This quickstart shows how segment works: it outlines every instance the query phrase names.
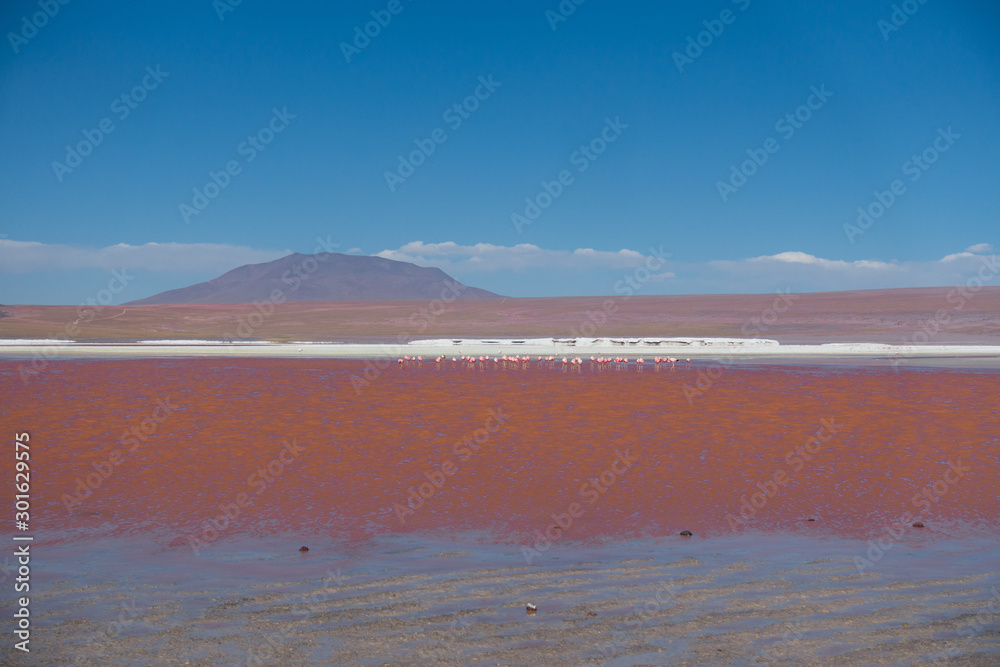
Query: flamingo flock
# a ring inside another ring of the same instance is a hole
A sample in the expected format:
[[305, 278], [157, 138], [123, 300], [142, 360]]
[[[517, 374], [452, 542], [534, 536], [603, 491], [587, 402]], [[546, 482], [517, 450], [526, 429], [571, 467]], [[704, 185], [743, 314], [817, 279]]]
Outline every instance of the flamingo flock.
[[[547, 363], [551, 366], [560, 365], [566, 367], [575, 367], [584, 365], [584, 360], [579, 357], [536, 356], [533, 360], [530, 355], [497, 355], [493, 356], [483, 355], [477, 356], [464, 354], [458, 357], [451, 357], [450, 362], [455, 363], [463, 363], [469, 366], [478, 366], [492, 363], [496, 366], [526, 368], [532, 361], [540, 366]], [[624, 364], [632, 363], [630, 358], [625, 356], [613, 357], [600, 357], [591, 355], [589, 361], [594, 364], [600, 365], [613, 365], [618, 369]], [[421, 356], [411, 356], [407, 355], [397, 359], [398, 365], [422, 364], [425, 359]], [[673, 368], [680, 359], [671, 357], [654, 357], [652, 361], [653, 365], [668, 364]], [[441, 354], [432, 360], [437, 366], [449, 360], [446, 354]], [[645, 358], [639, 357], [633, 360], [637, 366], [643, 366], [646, 362]], [[690, 357], [684, 361], [690, 363]]]

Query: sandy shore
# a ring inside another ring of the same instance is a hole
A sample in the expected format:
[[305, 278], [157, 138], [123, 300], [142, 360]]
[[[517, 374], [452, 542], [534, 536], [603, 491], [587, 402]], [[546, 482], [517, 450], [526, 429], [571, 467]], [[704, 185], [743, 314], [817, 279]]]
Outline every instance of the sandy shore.
[[[996, 621], [1000, 607], [996, 546], [987, 541], [957, 540], [932, 548], [915, 544], [900, 545], [869, 570], [859, 573], [854, 560], [870, 547], [861, 542], [764, 536], [722, 539], [670, 538], [596, 546], [558, 545], [529, 567], [513, 547], [402, 537], [368, 545], [326, 543], [305, 536], [248, 540], [195, 557], [185, 548], [164, 549], [119, 539], [46, 548], [52, 561], [35, 597], [37, 631], [30, 664], [310, 665], [314, 664], [435, 665], [869, 665], [934, 664], [995, 665], [1000, 650]], [[313, 546], [305, 555], [296, 552], [300, 540]], [[537, 615], [526, 614], [527, 603], [537, 604]]]
[[207, 357], [262, 357], [396, 360], [404, 356], [421, 356], [430, 364], [436, 356], [444, 355], [447, 361], [465, 355], [496, 357], [504, 355], [536, 358], [550, 356], [571, 358], [580, 357], [585, 363], [592, 357], [628, 357], [632, 362], [641, 357], [651, 363], [655, 357], [675, 357], [679, 359], [730, 361], [748, 360], [855, 359], [910, 360], [959, 359], [974, 360], [979, 366], [1000, 364], [1000, 345], [894, 345], [862, 342], [809, 345], [783, 345], [774, 340], [698, 338], [614, 338], [578, 339], [538, 338], [534, 339], [442, 339], [414, 341], [401, 344], [345, 343], [245, 343], [229, 344], [207, 341], [149, 341], [138, 343], [76, 343], [54, 340], [0, 340], [0, 357], [37, 359]]

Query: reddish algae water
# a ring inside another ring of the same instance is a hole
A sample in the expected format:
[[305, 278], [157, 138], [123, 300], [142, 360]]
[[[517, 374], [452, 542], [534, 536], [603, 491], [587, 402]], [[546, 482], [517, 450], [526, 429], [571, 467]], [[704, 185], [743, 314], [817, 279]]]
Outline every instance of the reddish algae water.
[[892, 369], [859, 366], [678, 364], [676, 368], [540, 365], [394, 364], [377, 374], [361, 361], [248, 359], [53, 361], [29, 383], [20, 382], [16, 362], [0, 363], [4, 433], [30, 432], [33, 529], [47, 532], [50, 542], [98, 534], [149, 535], [156, 541], [215, 540], [288, 532], [358, 539], [385, 533], [455, 534], [473, 530], [502, 542], [528, 542], [541, 530], [566, 541], [669, 536], [687, 529], [704, 538], [746, 531], [779, 531], [866, 539], [884, 533], [889, 523], [921, 519], [928, 534], [996, 533], [1000, 476], [1000, 372], [993, 370]]

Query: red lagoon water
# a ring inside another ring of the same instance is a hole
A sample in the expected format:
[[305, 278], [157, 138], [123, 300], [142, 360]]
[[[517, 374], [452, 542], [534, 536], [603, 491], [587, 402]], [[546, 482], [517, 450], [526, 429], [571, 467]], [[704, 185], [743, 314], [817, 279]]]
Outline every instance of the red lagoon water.
[[32, 527], [56, 541], [88, 535], [148, 534], [158, 539], [213, 537], [221, 544], [240, 535], [294, 533], [356, 538], [388, 533], [450, 534], [474, 530], [502, 541], [522, 540], [540, 530], [563, 539], [586, 541], [669, 535], [686, 529], [707, 538], [742, 531], [775, 531], [866, 538], [884, 533], [889, 523], [919, 517], [928, 536], [997, 531], [1000, 488], [1000, 372], [983, 370], [896, 370], [854, 366], [687, 366], [618, 370], [602, 367], [473, 368], [460, 364], [390, 367], [362, 384], [364, 361], [185, 359], [51, 362], [31, 383], [21, 384], [14, 362], [0, 363], [4, 437], [26, 430], [31, 436]]

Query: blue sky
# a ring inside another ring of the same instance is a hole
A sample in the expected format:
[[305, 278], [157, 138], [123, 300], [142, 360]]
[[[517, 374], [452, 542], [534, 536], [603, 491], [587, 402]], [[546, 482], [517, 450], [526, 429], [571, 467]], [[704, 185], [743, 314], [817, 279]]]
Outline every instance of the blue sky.
[[[261, 2], [103, 3], [7, 2], [0, 11], [0, 147], [0, 303], [79, 303], [108, 285], [115, 269], [133, 277], [115, 299], [122, 302], [207, 279], [243, 264], [316, 250], [319, 238], [341, 250], [437, 265], [468, 284], [513, 296], [612, 294], [615, 284], [658, 253], [667, 256], [641, 294], [801, 291], [960, 284], [995, 253], [1000, 205], [1000, 7], [988, 1], [833, 2], [741, 0], [612, 3], [600, 0], [481, 3], [416, 0], [290, 4]], [[72, 167], [66, 148], [97, 144]], [[381, 17], [376, 36], [354, 43], [357, 32]], [[548, 205], [527, 221], [525, 198]], [[857, 228], [858, 207], [882, 214]], [[199, 199], [213, 172], [224, 186]], [[423, 146], [412, 172], [400, 163]], [[933, 164], [911, 162], [924, 153]]]

